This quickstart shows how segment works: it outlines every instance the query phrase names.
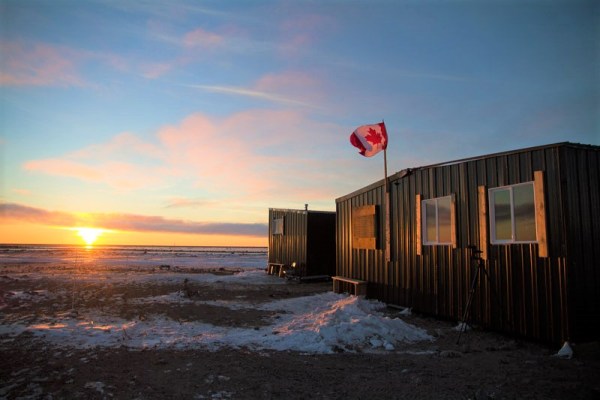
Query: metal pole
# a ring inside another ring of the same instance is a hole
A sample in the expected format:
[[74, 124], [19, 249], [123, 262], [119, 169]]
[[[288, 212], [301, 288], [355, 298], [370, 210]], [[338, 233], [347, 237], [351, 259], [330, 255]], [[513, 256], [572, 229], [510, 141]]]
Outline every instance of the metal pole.
[[389, 189], [389, 185], [387, 173], [387, 151], [388, 150], [384, 149], [384, 171], [385, 179], [384, 177], [385, 191], [384, 199], [385, 205], [385, 260], [388, 264], [391, 260], [391, 256], [390, 252], [391, 248], [390, 243], [390, 206]]

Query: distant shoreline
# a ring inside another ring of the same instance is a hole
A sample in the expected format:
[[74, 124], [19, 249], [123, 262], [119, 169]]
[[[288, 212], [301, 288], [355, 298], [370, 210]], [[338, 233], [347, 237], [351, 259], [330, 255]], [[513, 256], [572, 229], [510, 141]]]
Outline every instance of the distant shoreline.
[[[268, 246], [245, 246], [241, 245], [219, 246], [195, 245], [144, 245], [142, 244], [138, 245], [102, 244], [94, 245], [90, 248], [113, 248], [117, 247], [122, 248], [200, 248], [221, 249], [238, 248], [261, 249], [268, 249]], [[48, 244], [40, 243], [29, 244], [23, 243], [0, 243], [0, 248], [13, 247], [80, 247], [84, 248], [87, 246], [83, 244], [56, 244], [46, 243]]]

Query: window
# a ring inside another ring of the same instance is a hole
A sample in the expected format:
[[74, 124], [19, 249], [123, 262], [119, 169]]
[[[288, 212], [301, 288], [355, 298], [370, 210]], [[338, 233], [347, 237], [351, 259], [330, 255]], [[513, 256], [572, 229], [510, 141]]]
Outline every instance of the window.
[[536, 226], [536, 211], [534, 193], [534, 182], [528, 182], [526, 183], [489, 189], [489, 200], [491, 244], [516, 243], [529, 243], [537, 241]]
[[272, 223], [271, 230], [272, 234], [275, 235], [283, 235], [284, 231], [284, 219], [285, 218], [282, 217], [278, 218], [274, 218]]
[[377, 207], [376, 205], [365, 205], [367, 206], [356, 207], [352, 209], [352, 247], [362, 249], [377, 249], [379, 245], [378, 242], [378, 226], [377, 222], [378, 218]]
[[421, 205], [422, 219], [422, 237], [423, 245], [453, 245], [456, 241], [454, 233], [455, 218], [454, 215], [454, 204], [453, 195], [433, 199], [423, 200]]

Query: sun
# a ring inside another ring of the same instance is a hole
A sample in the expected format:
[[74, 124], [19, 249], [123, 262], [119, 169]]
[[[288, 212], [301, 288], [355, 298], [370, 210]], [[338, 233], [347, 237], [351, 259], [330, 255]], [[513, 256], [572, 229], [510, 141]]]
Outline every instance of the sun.
[[93, 228], [89, 228], [85, 227], [87, 228], [76, 228], [77, 231], [79, 236], [83, 239], [87, 246], [92, 246], [103, 232], [103, 230], [101, 229]]

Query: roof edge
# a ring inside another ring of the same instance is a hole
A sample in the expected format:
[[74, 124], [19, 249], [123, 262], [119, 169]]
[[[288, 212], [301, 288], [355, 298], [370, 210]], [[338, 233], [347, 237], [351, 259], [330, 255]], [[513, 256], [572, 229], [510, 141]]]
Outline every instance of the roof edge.
[[[520, 153], [525, 152], [550, 148], [564, 147], [568, 147], [600, 150], [600, 146], [587, 144], [575, 143], [566, 141], [568, 142], [561, 142], [518, 149], [505, 151], [470, 157], [422, 166], [411, 168], [407, 168], [399, 171], [389, 176], [387, 180], [391, 181], [401, 179], [409, 175], [414, 171], [457, 164], [465, 162], [474, 161], [489, 158]], [[385, 181], [383, 178], [362, 188], [356, 190], [348, 194], [336, 198], [336, 203], [341, 202], [365, 192], [384, 185]]]

